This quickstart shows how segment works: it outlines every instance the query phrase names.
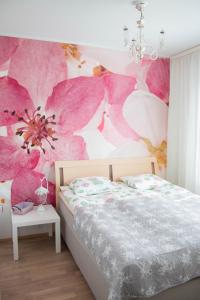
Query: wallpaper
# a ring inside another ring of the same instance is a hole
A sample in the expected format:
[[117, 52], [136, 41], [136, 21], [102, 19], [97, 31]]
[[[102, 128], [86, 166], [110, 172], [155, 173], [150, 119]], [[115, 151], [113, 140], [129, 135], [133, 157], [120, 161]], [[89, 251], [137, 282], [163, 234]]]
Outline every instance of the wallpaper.
[[112, 157], [145, 156], [153, 155], [157, 158], [161, 172], [165, 169], [166, 163], [168, 98], [169, 94], [169, 59], [146, 60], [140, 65], [134, 64], [126, 52], [61, 43], [5, 37], [0, 37], [0, 189], [9, 195], [13, 204], [31, 198], [37, 205], [39, 201], [35, 191], [40, 185], [40, 180], [44, 175], [48, 178], [49, 184], [48, 202], [55, 204], [54, 165], [54, 160], [74, 160]]

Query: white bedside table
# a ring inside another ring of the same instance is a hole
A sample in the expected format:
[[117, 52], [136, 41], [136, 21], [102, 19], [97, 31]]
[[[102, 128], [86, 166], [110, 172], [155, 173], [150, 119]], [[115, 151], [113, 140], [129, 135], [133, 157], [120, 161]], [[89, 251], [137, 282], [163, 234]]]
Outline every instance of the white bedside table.
[[19, 259], [18, 248], [18, 228], [20, 227], [36, 225], [44, 224], [48, 224], [55, 223], [55, 237], [56, 253], [60, 253], [61, 249], [60, 228], [60, 218], [56, 211], [53, 207], [52, 205], [45, 205], [45, 210], [41, 212], [37, 211], [37, 206], [35, 206], [33, 210], [24, 215], [16, 215], [12, 213], [12, 230], [13, 250], [14, 260], [18, 260]]

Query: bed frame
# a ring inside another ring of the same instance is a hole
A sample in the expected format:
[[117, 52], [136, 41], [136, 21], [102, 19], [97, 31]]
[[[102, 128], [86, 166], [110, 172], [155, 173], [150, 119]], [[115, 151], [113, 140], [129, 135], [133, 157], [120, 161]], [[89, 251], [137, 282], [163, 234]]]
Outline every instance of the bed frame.
[[108, 178], [113, 181], [119, 181], [121, 176], [135, 175], [149, 173], [158, 174], [159, 171], [157, 162], [154, 157], [146, 157], [142, 158], [116, 159], [82, 160], [76, 161], [56, 161], [55, 164], [56, 190], [56, 207], [59, 203], [59, 198], [60, 186], [68, 184], [75, 178], [81, 177], [92, 176], [104, 176]]
[[[62, 235], [73, 257], [85, 278], [94, 295], [97, 300], [105, 300], [108, 298], [109, 284], [90, 253], [80, 240], [73, 228], [73, 215], [71, 211], [61, 199], [60, 192], [60, 186], [70, 183], [74, 178], [88, 176], [105, 176], [114, 181], [118, 181], [121, 176], [135, 175], [149, 173], [158, 174], [159, 171], [156, 159], [152, 157], [146, 157], [142, 158], [116, 159], [73, 161], [55, 161], [56, 187], [56, 205], [61, 217], [61, 223]], [[133, 298], [137, 300], [200, 300], [200, 278], [196, 278], [188, 282], [165, 291], [159, 294], [149, 298]], [[132, 300], [130, 299], [122, 299], [125, 300]]]

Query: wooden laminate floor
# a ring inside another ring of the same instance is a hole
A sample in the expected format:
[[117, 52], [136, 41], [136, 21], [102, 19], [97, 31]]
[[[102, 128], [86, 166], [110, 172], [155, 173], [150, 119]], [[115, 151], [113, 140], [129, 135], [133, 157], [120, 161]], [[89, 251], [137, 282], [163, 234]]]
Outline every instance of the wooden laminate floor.
[[72, 257], [64, 243], [62, 243], [62, 250], [61, 254], [56, 254], [55, 251], [54, 239], [44, 235], [38, 237], [23, 239], [19, 241], [19, 248], [20, 260], [16, 262], [13, 261], [12, 250], [12, 241], [0, 241], [0, 282], [1, 300], [72, 300], [94, 300], [89, 288], [79, 270], [74, 262]]

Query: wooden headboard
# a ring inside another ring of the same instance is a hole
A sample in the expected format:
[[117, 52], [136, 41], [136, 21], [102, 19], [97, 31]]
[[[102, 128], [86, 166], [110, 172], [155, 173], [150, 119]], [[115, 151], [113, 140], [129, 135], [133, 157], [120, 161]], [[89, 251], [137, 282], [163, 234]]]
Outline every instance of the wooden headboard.
[[56, 190], [56, 205], [58, 205], [60, 186], [69, 184], [74, 178], [90, 176], [104, 176], [114, 181], [119, 181], [121, 176], [136, 175], [147, 173], [158, 174], [158, 169], [157, 160], [153, 157], [145, 157], [141, 158], [107, 159], [91, 160], [87, 160], [65, 161], [56, 161], [55, 164]]

